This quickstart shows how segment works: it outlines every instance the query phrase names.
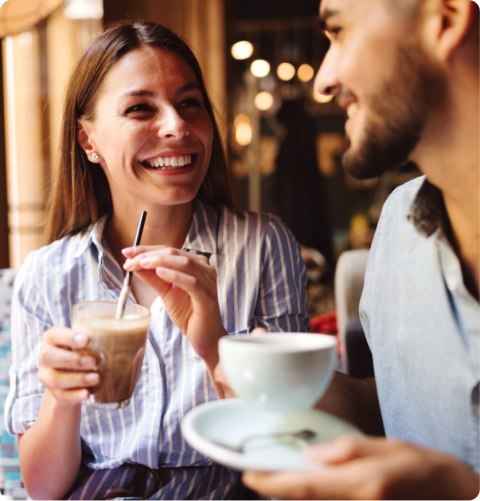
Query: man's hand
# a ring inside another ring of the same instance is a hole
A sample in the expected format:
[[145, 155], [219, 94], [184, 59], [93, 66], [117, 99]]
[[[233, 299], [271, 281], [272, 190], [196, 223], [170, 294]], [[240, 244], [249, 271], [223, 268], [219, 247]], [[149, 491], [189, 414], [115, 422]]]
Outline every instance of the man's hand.
[[473, 499], [479, 494], [479, 478], [472, 469], [452, 456], [441, 452], [420, 448], [405, 442], [362, 436], [344, 436], [329, 444], [312, 447], [305, 452], [311, 461], [318, 464], [318, 468], [307, 471], [293, 471], [269, 473], [246, 472], [242, 477], [245, 485], [263, 495], [285, 499]]

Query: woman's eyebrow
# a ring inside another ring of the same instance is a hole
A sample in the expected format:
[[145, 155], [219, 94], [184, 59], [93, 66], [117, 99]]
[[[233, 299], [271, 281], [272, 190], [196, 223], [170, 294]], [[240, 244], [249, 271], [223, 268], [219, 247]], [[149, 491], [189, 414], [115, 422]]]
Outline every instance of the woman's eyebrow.
[[[135, 89], [124, 92], [121, 97], [152, 97], [156, 94], [149, 90], [143, 89]], [[190, 82], [178, 88], [175, 93], [180, 94], [192, 90], [198, 90], [200, 89], [199, 85], [195, 82]]]
[[139, 89], [139, 90], [134, 89], [126, 92], [121, 95], [121, 97], [151, 97], [155, 94], [153, 92], [146, 90]]

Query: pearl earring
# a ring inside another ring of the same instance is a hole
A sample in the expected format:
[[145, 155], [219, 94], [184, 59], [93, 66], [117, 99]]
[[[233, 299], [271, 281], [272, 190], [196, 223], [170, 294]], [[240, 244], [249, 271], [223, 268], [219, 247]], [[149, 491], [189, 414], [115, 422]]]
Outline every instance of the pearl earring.
[[94, 152], [93, 151], [91, 155], [91, 159], [93, 162], [97, 162], [99, 159], [99, 157], [98, 153]]

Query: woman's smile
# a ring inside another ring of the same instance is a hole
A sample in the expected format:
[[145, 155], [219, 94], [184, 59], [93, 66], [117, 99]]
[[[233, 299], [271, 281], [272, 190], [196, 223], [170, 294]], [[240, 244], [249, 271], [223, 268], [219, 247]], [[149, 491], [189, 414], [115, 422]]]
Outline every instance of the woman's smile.
[[159, 156], [155, 158], [143, 161], [141, 163], [144, 167], [156, 169], [167, 170], [186, 168], [192, 164], [192, 154], [187, 154], [183, 155], [171, 155]]

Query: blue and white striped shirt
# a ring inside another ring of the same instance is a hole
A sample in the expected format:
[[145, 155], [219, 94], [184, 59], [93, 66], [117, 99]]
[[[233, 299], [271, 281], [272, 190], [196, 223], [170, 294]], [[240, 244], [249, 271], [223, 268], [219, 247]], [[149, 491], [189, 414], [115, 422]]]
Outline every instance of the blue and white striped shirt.
[[[151, 306], [152, 318], [148, 342], [139, 380], [129, 407], [117, 411], [84, 406], [82, 410], [81, 433], [84, 450], [88, 452], [84, 459], [89, 468], [114, 468], [128, 461], [144, 464], [152, 468], [177, 468], [197, 466], [208, 472], [204, 467], [214, 464], [190, 447], [182, 438], [180, 424], [185, 414], [197, 405], [217, 398], [202, 359], [192, 349], [188, 340], [171, 321], [164, 308], [161, 299], [157, 298]], [[307, 331], [308, 323], [305, 295], [306, 276], [298, 245], [291, 233], [276, 216], [266, 214], [240, 213], [222, 207], [219, 212], [203, 203], [197, 201], [191, 225], [183, 249], [207, 255], [217, 272], [218, 296], [224, 326], [228, 333], [247, 332], [258, 325], [273, 331]], [[72, 305], [79, 301], [97, 299], [118, 300], [124, 273], [106, 246], [103, 236], [105, 217], [82, 233], [60, 239], [30, 254], [18, 274], [12, 304], [12, 346], [11, 389], [5, 412], [8, 430], [15, 434], [22, 434], [32, 425], [38, 414], [44, 390], [37, 377], [39, 350], [43, 333], [52, 326], [70, 326]], [[161, 496], [182, 499], [184, 494], [173, 478], [170, 490]], [[202, 482], [208, 483], [213, 480], [205, 473]], [[178, 475], [183, 483], [189, 483], [185, 475]], [[187, 471], [187, 477], [194, 474], [194, 468]], [[129, 302], [135, 301], [131, 294]]]

